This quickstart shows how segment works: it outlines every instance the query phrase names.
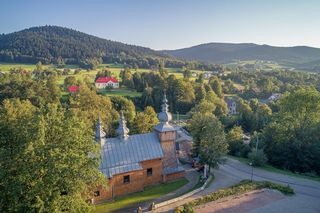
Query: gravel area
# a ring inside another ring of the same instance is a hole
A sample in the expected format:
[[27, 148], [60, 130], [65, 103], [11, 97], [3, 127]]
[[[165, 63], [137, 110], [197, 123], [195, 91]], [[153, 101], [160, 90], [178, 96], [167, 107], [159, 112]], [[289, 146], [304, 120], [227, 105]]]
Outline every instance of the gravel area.
[[216, 201], [205, 204], [198, 207], [194, 209], [196, 213], [209, 213], [213, 212], [222, 213], [244, 213], [261, 207], [271, 203], [285, 198], [286, 197], [277, 191], [269, 190], [261, 190], [255, 191], [250, 192], [237, 196], [232, 196]]

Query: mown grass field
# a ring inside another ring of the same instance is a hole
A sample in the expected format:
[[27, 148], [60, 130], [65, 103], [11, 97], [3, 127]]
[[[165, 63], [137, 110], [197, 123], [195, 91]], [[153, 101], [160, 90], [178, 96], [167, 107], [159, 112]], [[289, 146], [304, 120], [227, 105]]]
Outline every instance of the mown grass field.
[[135, 193], [114, 199], [114, 201], [113, 201], [98, 205], [96, 205], [95, 210], [96, 213], [109, 212], [138, 205], [141, 203], [159, 198], [161, 196], [167, 194], [176, 190], [188, 183], [187, 179], [184, 178], [173, 182], [163, 184], [155, 186], [147, 187], [144, 191]]

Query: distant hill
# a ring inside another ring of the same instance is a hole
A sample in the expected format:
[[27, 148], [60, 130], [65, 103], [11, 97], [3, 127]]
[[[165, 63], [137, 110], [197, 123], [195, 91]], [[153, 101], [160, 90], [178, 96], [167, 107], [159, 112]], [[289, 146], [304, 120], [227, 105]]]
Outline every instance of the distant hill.
[[44, 63], [59, 63], [78, 64], [91, 59], [102, 61], [106, 63], [111, 63], [118, 62], [140, 67], [149, 67], [157, 64], [160, 60], [164, 60], [173, 66], [183, 66], [184, 61], [176, 59], [161, 52], [158, 52], [149, 48], [132, 45], [100, 38], [67, 28], [55, 26], [43, 26], [41, 27], [34, 27], [17, 32], [0, 35], [0, 61], [5, 62], [28, 63], [36, 63], [41, 60]]
[[190, 60], [198, 60], [207, 62], [212, 63], [228, 63], [234, 60], [258, 60], [273, 61], [283, 65], [292, 67], [299, 68], [313, 69], [320, 66], [320, 48], [314, 48], [305, 46], [285, 47], [278, 47], [266, 45], [259, 45], [251, 43], [241, 43], [237, 44], [229, 43], [209, 43], [191, 47], [174, 50], [165, 50], [161, 52], [183, 59]]

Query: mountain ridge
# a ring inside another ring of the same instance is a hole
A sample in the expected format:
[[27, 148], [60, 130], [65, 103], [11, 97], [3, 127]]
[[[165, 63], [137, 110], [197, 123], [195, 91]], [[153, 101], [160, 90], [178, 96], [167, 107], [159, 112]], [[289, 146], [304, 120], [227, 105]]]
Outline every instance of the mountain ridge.
[[164, 53], [153, 50], [151, 48], [138, 46], [102, 38], [65, 27], [47, 25], [45, 26], [31, 27], [23, 30], [5, 34], [0, 34], [0, 61], [5, 62], [30, 63], [34, 63], [41, 61], [44, 63], [57, 63], [62, 61], [69, 64], [78, 64], [84, 61], [93, 59], [107, 63], [125, 63], [133, 66], [136, 65], [139, 67], [149, 67], [157, 64], [162, 60], [173, 64], [182, 66], [185, 62], [177, 59]]
[[234, 60], [260, 60], [273, 61], [285, 65], [289, 64], [297, 68], [306, 67], [311, 69], [320, 65], [317, 63], [310, 67], [308, 64], [314, 63], [320, 60], [320, 48], [311, 47], [307, 46], [301, 46], [283, 47], [273, 46], [264, 44], [262, 45], [251, 43], [227, 43], [211, 42], [190, 47], [173, 50], [163, 50], [162, 52], [173, 56], [179, 58], [187, 60], [198, 60], [210, 63], [228, 63]]

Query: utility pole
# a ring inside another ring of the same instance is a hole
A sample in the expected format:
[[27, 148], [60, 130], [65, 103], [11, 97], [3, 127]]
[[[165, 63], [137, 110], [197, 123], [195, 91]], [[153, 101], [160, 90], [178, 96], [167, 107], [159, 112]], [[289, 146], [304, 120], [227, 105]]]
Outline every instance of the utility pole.
[[257, 153], [259, 141], [258, 134], [257, 132], [256, 136], [257, 134], [256, 147], [256, 151]]

